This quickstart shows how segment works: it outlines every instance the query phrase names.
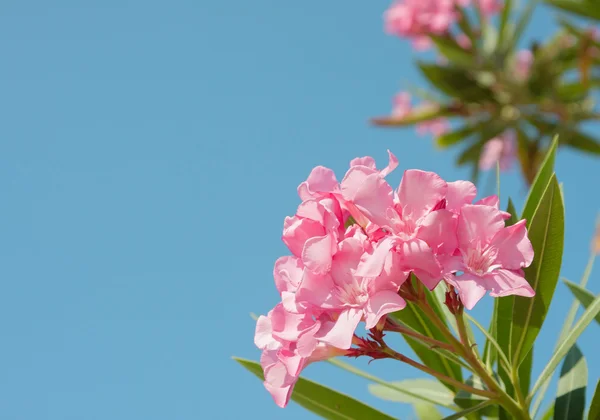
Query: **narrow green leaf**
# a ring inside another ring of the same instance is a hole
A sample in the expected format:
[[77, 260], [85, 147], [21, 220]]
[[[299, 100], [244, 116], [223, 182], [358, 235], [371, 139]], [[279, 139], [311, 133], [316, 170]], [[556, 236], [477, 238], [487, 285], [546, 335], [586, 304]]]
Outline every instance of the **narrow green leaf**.
[[586, 362], [583, 355], [575, 343], [568, 352], [563, 363], [560, 374], [558, 385], [557, 397], [554, 406], [554, 420], [583, 420], [585, 405], [585, 395], [587, 384], [588, 371]]
[[454, 38], [447, 36], [445, 37], [433, 35], [428, 36], [434, 43], [440, 52], [444, 56], [455, 65], [465, 67], [469, 67], [473, 65], [474, 58], [473, 53], [464, 49], [458, 44]]
[[[555, 350], [562, 342], [570, 330], [574, 322], [579, 305], [580, 304], [575, 298], [566, 316], [555, 346]], [[534, 418], [544, 398], [546, 392], [550, 384], [550, 378], [548, 378], [541, 387], [532, 406], [531, 413]], [[592, 252], [589, 259], [579, 284], [580, 287], [584, 288], [588, 281], [592, 271], [595, 259], [595, 254]]]
[[[395, 320], [426, 336], [445, 342], [445, 337], [421, 310], [413, 304], [409, 303], [406, 308], [390, 315]], [[440, 355], [432, 350], [427, 346], [417, 341], [406, 338], [407, 342], [423, 363], [427, 366], [455, 379], [462, 381], [462, 375], [460, 367]], [[453, 391], [457, 391], [454, 386], [444, 383], [445, 386]]]
[[445, 148], [460, 142], [467, 138], [476, 131], [479, 125], [473, 125], [469, 126], [464, 126], [454, 131], [446, 133], [436, 138], [436, 143], [440, 148]]
[[438, 409], [434, 406], [430, 404], [422, 403], [415, 403], [414, 407], [417, 418], [421, 420], [442, 420], [443, 416]]
[[575, 343], [578, 338], [585, 329], [600, 312], [600, 297], [598, 295], [582, 315], [556, 350], [548, 363], [544, 368], [533, 387], [530, 393], [530, 397], [536, 392], [546, 379], [550, 377], [561, 361], [566, 355], [570, 349]]
[[469, 101], [493, 101], [493, 95], [490, 90], [479, 85], [476, 81], [465, 69], [449, 66], [444, 66], [419, 62], [418, 65], [425, 78], [434, 86], [447, 95]]
[[[587, 309], [589, 307], [596, 297], [591, 292], [584, 288], [578, 285], [567, 280], [562, 280], [568, 287], [574, 296], [579, 302], [583, 307]], [[595, 318], [598, 323], [600, 323], [600, 314]]]
[[504, 353], [494, 337], [482, 326], [477, 322], [475, 318], [471, 317], [469, 314], [465, 313], [465, 317], [475, 325], [486, 337], [491, 346], [495, 348], [498, 352], [498, 354], [503, 361], [508, 365], [510, 364], [507, 357]]
[[356, 375], [376, 383], [368, 386], [370, 392], [374, 395], [386, 400], [410, 403], [423, 402], [443, 406], [450, 409], [456, 409], [452, 403], [453, 399], [453, 394], [445, 387], [441, 383], [434, 380], [424, 379], [410, 380], [390, 382], [384, 380], [354, 366], [337, 359], [328, 359], [329, 363]]
[[[312, 381], [300, 377], [294, 388], [291, 398], [300, 405], [310, 411], [326, 419], [335, 420], [362, 420], [366, 419], [387, 420], [393, 420], [394, 418], [375, 409], [355, 399]], [[233, 358], [241, 365], [263, 381], [264, 379], [261, 365], [257, 362], [239, 358]]]
[[518, 220], [518, 217], [516, 209], [514, 204], [511, 198], [509, 196], [507, 206], [507, 212], [510, 213], [511, 217], [505, 223], [506, 226], [511, 226], [515, 224]]
[[421, 109], [417, 108], [413, 109], [408, 115], [401, 117], [390, 116], [374, 118], [370, 121], [375, 125], [385, 127], [394, 127], [409, 126], [418, 123], [435, 119], [454, 115], [454, 113], [449, 106], [439, 105], [441, 106], [422, 107]]
[[478, 404], [466, 409], [462, 411], [446, 417], [442, 420], [456, 420], [461, 419], [467, 416], [468, 414], [476, 412], [484, 409], [491, 405], [493, 403], [489, 400], [484, 401]]
[[445, 387], [440, 382], [430, 379], [410, 379], [401, 381], [392, 381], [388, 383], [391, 386], [380, 384], [369, 384], [368, 387], [370, 393], [384, 400], [395, 402], [415, 404], [421, 402], [425, 402], [429, 404], [434, 404], [448, 408], [454, 409], [453, 400], [454, 394]]
[[521, 218], [527, 220], [528, 228], [531, 223], [532, 217], [538, 205], [554, 171], [554, 165], [557, 147], [558, 147], [558, 138], [555, 137], [543, 161], [527, 196]]
[[583, 17], [591, 19], [600, 20], [600, 9], [595, 1], [585, 0], [546, 0], [546, 3], [563, 10], [577, 15]]
[[596, 387], [591, 403], [588, 414], [588, 420], [592, 420], [599, 419], [600, 417], [600, 379], [597, 383]]
[[447, 290], [446, 282], [440, 282], [433, 291], [433, 293], [443, 315], [442, 319], [445, 319], [446, 323], [450, 326], [455, 333], [458, 333], [458, 330], [455, 316], [451, 313], [447, 306], [444, 304]]
[[507, 23], [509, 19], [512, 8], [512, 4], [513, 4], [512, 0], [506, 0], [503, 8], [501, 13], [499, 29], [498, 40], [498, 47], [503, 48], [505, 38], [508, 39]]
[[513, 326], [511, 336], [511, 362], [517, 368], [530, 351], [543, 323], [549, 308], [559, 276], [562, 258], [564, 237], [564, 210], [563, 203], [556, 178], [553, 174], [534, 214], [528, 229], [529, 238], [532, 244], [535, 255], [532, 263], [528, 268], [524, 269], [525, 277], [537, 294], [531, 298], [515, 296], [513, 311]]
[[575, 149], [590, 153], [597, 155], [600, 155], [600, 142], [594, 138], [586, 134], [579, 131], [571, 130], [564, 134], [564, 138], [565, 144]]

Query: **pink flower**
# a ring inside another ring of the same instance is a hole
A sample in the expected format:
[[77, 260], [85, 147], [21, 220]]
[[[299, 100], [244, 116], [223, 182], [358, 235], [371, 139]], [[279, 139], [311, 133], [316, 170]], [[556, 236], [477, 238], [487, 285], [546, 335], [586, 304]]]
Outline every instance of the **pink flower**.
[[[431, 109], [438, 107], [438, 105], [427, 102], [425, 102], [416, 107], [412, 107], [411, 102], [411, 95], [406, 92], [399, 92], [394, 98], [392, 112], [392, 116], [399, 119], [405, 118], [411, 114], [411, 112], [418, 113], [427, 112]], [[443, 118], [438, 118], [423, 122], [416, 125], [417, 132], [422, 135], [430, 132], [436, 137], [446, 133], [449, 129], [449, 124], [447, 119]]]
[[498, 0], [476, 0], [481, 11], [484, 16], [490, 16], [495, 14], [501, 11], [504, 6], [502, 1]]
[[456, 41], [459, 46], [466, 50], [470, 49], [472, 47], [472, 43], [469, 37], [463, 33], [461, 33], [456, 36]]
[[447, 32], [449, 28], [458, 18], [455, 8], [455, 0], [396, 0], [384, 14], [385, 25], [385, 29], [387, 33], [406, 38], [412, 39], [415, 48], [421, 50], [429, 47], [430, 43], [428, 35], [434, 34], [439, 35]]
[[[472, 309], [488, 290], [493, 297], [512, 295], [531, 297], [536, 294], [525, 278], [521, 268], [530, 266], [534, 255], [531, 244], [527, 236], [526, 221], [522, 220], [512, 226], [504, 227], [504, 217], [496, 207], [482, 205], [464, 205], [458, 217], [457, 234], [459, 255], [445, 262], [446, 281], [458, 289], [460, 298], [467, 309]], [[456, 272], [463, 272], [458, 276]]]
[[429, 133], [436, 137], [438, 137], [448, 132], [450, 128], [448, 120], [444, 118], [437, 118], [432, 120], [422, 122], [416, 125], [416, 129], [418, 134], [423, 135]]
[[[433, 289], [441, 279], [441, 268], [436, 259], [435, 253], [453, 252], [456, 246], [455, 227], [456, 219], [451, 211], [445, 209], [448, 184], [435, 173], [416, 170], [407, 170], [404, 174], [396, 198], [391, 187], [382, 179], [366, 179], [359, 185], [353, 185], [347, 189], [342, 181], [342, 191], [371, 222], [383, 229], [388, 234], [375, 247], [373, 254], [364, 260], [358, 269], [358, 275], [366, 277], [375, 277], [381, 274], [390, 253], [394, 254], [395, 270], [402, 272], [413, 271], [426, 286]], [[353, 172], [351, 168], [346, 178]]]
[[341, 349], [350, 349], [355, 330], [361, 321], [365, 321], [367, 329], [374, 328], [379, 321], [384, 315], [403, 309], [407, 303], [397, 293], [400, 284], [406, 279], [407, 273], [397, 271], [393, 273], [385, 272], [375, 278], [368, 278], [357, 275], [357, 268], [363, 256], [370, 250], [371, 246], [365, 235], [355, 227], [349, 229], [349, 234], [339, 245], [339, 250], [334, 256], [331, 271], [325, 275], [315, 275], [306, 271], [296, 296], [298, 301], [307, 303], [324, 311], [330, 318], [330, 322], [324, 322], [323, 326], [317, 335], [320, 342], [334, 346]]
[[515, 67], [514, 69], [515, 73], [515, 77], [519, 80], [524, 80], [528, 78], [534, 58], [532, 52], [529, 50], [525, 49], [517, 52], [515, 56]]
[[503, 133], [499, 136], [487, 141], [485, 145], [479, 161], [479, 167], [483, 170], [488, 170], [494, 168], [497, 162], [499, 162], [500, 168], [503, 171], [509, 170], [516, 158], [516, 141], [514, 131], [508, 130]]
[[412, 108], [411, 101], [411, 95], [407, 92], [400, 92], [394, 97], [393, 104], [392, 116], [399, 118], [403, 118], [409, 115]]

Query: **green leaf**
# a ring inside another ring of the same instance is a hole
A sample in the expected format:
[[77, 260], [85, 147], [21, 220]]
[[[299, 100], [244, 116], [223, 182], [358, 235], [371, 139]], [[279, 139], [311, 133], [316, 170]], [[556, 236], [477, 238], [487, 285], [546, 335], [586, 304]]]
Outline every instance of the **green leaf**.
[[592, 137], [588, 135], [578, 131], [570, 130], [564, 134], [564, 139], [565, 145], [569, 146], [576, 149], [598, 155], [600, 155], [600, 142]]
[[[472, 408], [478, 405], [483, 401], [488, 401], [485, 397], [474, 395], [469, 392], [461, 389], [456, 395], [454, 401], [459, 407], [467, 409]], [[482, 390], [486, 389], [483, 384], [480, 378], [476, 376], [470, 376], [465, 383], [470, 386]], [[491, 405], [486, 407], [482, 414], [489, 417], [498, 417], [498, 405]]]
[[519, 379], [519, 383], [521, 391], [524, 396], [528, 394], [531, 381], [531, 377], [534, 351], [532, 347], [532, 349], [525, 358], [521, 364], [518, 369]]
[[501, 49], [503, 46], [505, 39], [508, 39], [507, 32], [507, 26], [512, 8], [512, 4], [513, 4], [512, 0], [506, 0], [501, 14], [498, 38], [498, 45]]
[[445, 148], [460, 142], [473, 134], [478, 127], [478, 125], [474, 125], [470, 126], [464, 126], [454, 131], [446, 133], [436, 138], [436, 143], [440, 148]]
[[507, 211], [511, 215], [510, 219], [506, 220], [505, 225], [507, 226], [511, 226], [515, 224], [518, 220], [518, 217], [517, 212], [515, 206], [511, 198], [509, 196], [508, 200], [506, 213]]
[[452, 328], [455, 333], [458, 333], [458, 330], [455, 316], [451, 313], [447, 306], [444, 304], [446, 295], [447, 289], [445, 282], [440, 282], [433, 291], [433, 293], [440, 309], [443, 315], [441, 319], [445, 319], [446, 323]]
[[434, 406], [430, 404], [422, 403], [415, 403], [414, 407], [417, 418], [421, 420], [442, 420], [443, 416], [438, 409]]
[[[589, 307], [596, 297], [591, 292], [584, 288], [578, 285], [567, 280], [562, 280], [568, 287], [576, 299], [580, 302], [583, 307], [587, 309]], [[595, 318], [598, 323], [600, 323], [600, 314]]]
[[532, 217], [538, 205], [554, 171], [554, 165], [557, 147], [558, 147], [558, 139], [556, 136], [552, 142], [550, 148], [549, 148], [531, 187], [526, 200], [521, 218], [527, 220], [528, 228], [531, 223]]
[[564, 210], [563, 203], [556, 178], [553, 174], [528, 227], [529, 238], [532, 244], [535, 255], [531, 265], [524, 269], [525, 277], [537, 294], [531, 298], [515, 296], [513, 311], [513, 326], [511, 336], [511, 361], [514, 366], [519, 366], [531, 349], [544, 321], [550, 305], [559, 276], [563, 251], [564, 235]]
[[453, 407], [454, 394], [439, 382], [431, 379], [410, 379], [401, 381], [392, 381], [388, 383], [393, 387], [380, 384], [369, 384], [368, 387], [370, 393], [382, 399], [389, 401], [414, 404], [421, 402], [434, 403], [449, 408]]
[[555, 351], [547, 365], [545, 366], [533, 387], [531, 388], [530, 396], [533, 396], [546, 379], [550, 377], [561, 361], [566, 355], [570, 349], [575, 343], [578, 338], [585, 329], [600, 312], [600, 295], [594, 299], [594, 300], [584, 312], [579, 320], [575, 324], [568, 334]]
[[459, 98], [468, 101], [493, 101], [493, 95], [489, 89], [478, 85], [475, 79], [472, 77], [463, 69], [450, 66], [443, 66], [421, 62], [417, 64], [425, 77], [430, 83], [444, 93], [452, 97]]
[[554, 420], [583, 420], [585, 405], [585, 395], [587, 384], [588, 371], [586, 362], [584, 356], [575, 343], [568, 352], [563, 363], [560, 374], [558, 385], [557, 397], [554, 406]]
[[585, 0], [546, 0], [546, 3], [563, 10], [583, 17], [598, 20], [600, 20], [600, 9], [595, 1]]
[[469, 67], [473, 65], [473, 53], [464, 49], [458, 44], [454, 38], [447, 36], [445, 37], [433, 35], [428, 36], [434, 43], [442, 55], [443, 55], [454, 64], [464, 67]]
[[592, 420], [599, 419], [600, 417], [600, 379], [597, 383], [596, 387], [591, 403], [588, 414], [588, 420]]
[[454, 115], [454, 112], [451, 107], [442, 105], [438, 106], [430, 106], [419, 108], [418, 107], [414, 109], [407, 115], [402, 117], [386, 116], [387, 117], [374, 118], [370, 121], [375, 125], [386, 127], [390, 127], [409, 126], [414, 124], [439, 118]]
[[[310, 411], [326, 419], [335, 420], [361, 420], [365, 419], [388, 420], [393, 420], [393, 417], [385, 414], [355, 399], [312, 381], [300, 377], [294, 388], [291, 398], [300, 405]], [[256, 362], [239, 358], [233, 358], [245, 368], [262, 380], [264, 380], [262, 368], [260, 364]]]
[[490, 400], [486, 400], [478, 404], [466, 409], [462, 411], [446, 417], [441, 420], [456, 420], [461, 419], [467, 416], [468, 414], [476, 412], [482, 410], [486, 408], [492, 404]]

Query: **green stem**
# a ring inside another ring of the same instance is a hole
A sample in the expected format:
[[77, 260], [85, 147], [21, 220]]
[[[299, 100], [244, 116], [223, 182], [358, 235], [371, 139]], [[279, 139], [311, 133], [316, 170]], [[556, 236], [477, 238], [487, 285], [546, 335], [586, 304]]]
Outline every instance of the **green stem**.
[[408, 364], [426, 373], [435, 377], [440, 380], [472, 394], [490, 398], [490, 399], [496, 397], [495, 393], [488, 391], [474, 388], [459, 381], [438, 372], [404, 355], [399, 353], [388, 347], [386, 347], [380, 350], [394, 359]]
[[449, 351], [454, 352], [454, 347], [451, 345], [421, 334], [409, 328], [391, 321], [391, 319], [389, 319], [388, 324], [384, 327], [384, 331], [391, 331], [400, 333], [408, 336], [413, 337], [421, 341], [428, 343], [432, 345]]

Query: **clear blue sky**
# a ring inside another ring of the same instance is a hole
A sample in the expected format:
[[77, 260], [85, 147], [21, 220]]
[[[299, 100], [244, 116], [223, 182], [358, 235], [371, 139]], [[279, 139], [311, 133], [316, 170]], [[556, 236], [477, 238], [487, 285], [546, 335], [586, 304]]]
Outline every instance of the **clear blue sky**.
[[[366, 124], [369, 117], [387, 113], [395, 91], [418, 81], [409, 44], [383, 34], [381, 17], [388, 1], [301, 2], [257, 0], [252, 2], [103, 0], [87, 1], [4, 1], [0, 13], [0, 209], [0, 418], [15, 420], [108, 420], [279, 418], [313, 418], [293, 403], [285, 412], [275, 406], [258, 380], [232, 362], [230, 355], [258, 359], [249, 312], [265, 313], [277, 300], [271, 273], [274, 260], [287, 252], [279, 239], [284, 216], [294, 213], [298, 201], [295, 190], [314, 165], [323, 164], [343, 174], [350, 158], [369, 154], [383, 161], [388, 147], [398, 155], [402, 165], [391, 181], [398, 182], [401, 170], [412, 167], [436, 171], [449, 180], [467, 178], [468, 172], [454, 168], [452, 152], [436, 152], [429, 138], [417, 136], [412, 130], [382, 131]], [[558, 160], [557, 172], [566, 189], [567, 229], [563, 276], [577, 280], [583, 271], [600, 199], [597, 192], [598, 160], [563, 150]], [[536, 355], [536, 373], [548, 356], [572, 297], [561, 284]], [[360, 397], [366, 383], [325, 364], [308, 368], [306, 375]], [[387, 379], [413, 378], [420, 374], [406, 366], [376, 362], [370, 368]], [[598, 326], [593, 324], [579, 342], [585, 355], [598, 352]], [[503, 191], [522, 203], [525, 194], [515, 174], [503, 177]], [[380, 402], [367, 395], [364, 399], [395, 415], [411, 418], [411, 407]], [[550, 14], [538, 14], [530, 33], [548, 34]], [[599, 376], [600, 360], [588, 360], [592, 382]], [[600, 268], [590, 281], [590, 289], [599, 293]]]

